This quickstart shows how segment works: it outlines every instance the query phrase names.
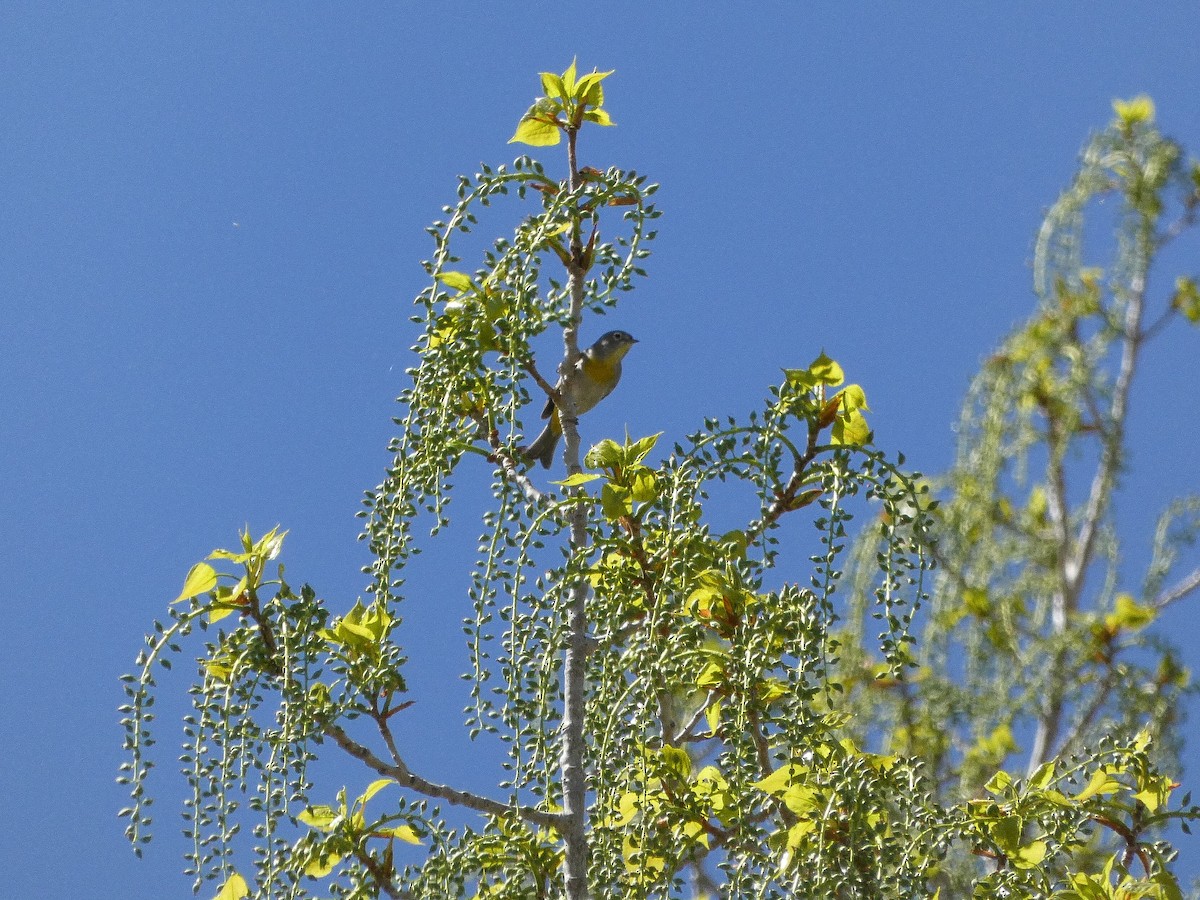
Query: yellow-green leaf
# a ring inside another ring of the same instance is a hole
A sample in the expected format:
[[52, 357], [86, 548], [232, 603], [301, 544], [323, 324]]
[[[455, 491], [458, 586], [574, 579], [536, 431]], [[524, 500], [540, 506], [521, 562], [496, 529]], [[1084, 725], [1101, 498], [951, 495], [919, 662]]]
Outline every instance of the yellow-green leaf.
[[859, 411], [855, 410], [846, 416], [839, 416], [835, 422], [831, 434], [832, 444], [846, 446], [860, 446], [870, 442], [871, 433], [866, 420]]
[[777, 769], [765, 778], [752, 784], [752, 787], [774, 796], [782, 794], [793, 781], [808, 773], [809, 769], [805, 766], [793, 764], [788, 764]]
[[830, 358], [822, 351], [816, 360], [809, 366], [808, 371], [819, 383], [834, 386], [841, 384], [844, 380], [844, 373], [840, 365]]
[[657, 497], [657, 482], [654, 472], [648, 468], [639, 466], [632, 476], [630, 489], [633, 500], [637, 502], [651, 502]]
[[456, 271], [444, 271], [435, 274], [435, 280], [458, 292], [465, 292], [476, 288], [472, 280], [467, 274]]
[[226, 881], [214, 899], [215, 900], [241, 900], [249, 896], [250, 892], [247, 884], [244, 878], [235, 872]]
[[622, 486], [606, 483], [601, 490], [601, 508], [603, 513], [611, 522], [631, 514], [633, 501], [630, 490]]
[[654, 434], [643, 437], [634, 442], [628, 446], [627, 463], [632, 464], [641, 463], [653, 448], [663, 432], [659, 432]]
[[1132, 796], [1143, 804], [1152, 813], [1156, 812], [1158, 808], [1166, 803], [1175, 785], [1170, 776], [1158, 775], [1139, 780], [1138, 786], [1140, 790]]
[[592, 473], [575, 473], [565, 479], [558, 481], [552, 481], [551, 483], [565, 487], [576, 487], [598, 479], [602, 477], [601, 475]]
[[863, 389], [858, 384], [851, 384], [844, 388], [838, 395], [841, 399], [843, 412], [848, 413], [860, 409], [870, 410]]
[[1043, 764], [1037, 769], [1029, 779], [1029, 783], [1030, 787], [1036, 790], [1044, 790], [1051, 784], [1055, 776], [1056, 762], [1052, 761]]
[[554, 73], [544, 72], [540, 74], [542, 86], [544, 96], [553, 99], [563, 99], [566, 95], [566, 91], [562, 77]]
[[715, 700], [705, 709], [705, 718], [708, 725], [710, 735], [716, 735], [718, 731], [720, 724], [722, 705], [720, 701]]
[[327, 831], [331, 829], [334, 820], [339, 814], [332, 807], [325, 805], [318, 805], [302, 811], [297, 817], [298, 821], [315, 829], [323, 831]]
[[584, 464], [589, 468], [598, 469], [612, 469], [624, 463], [625, 455], [622, 447], [611, 439], [605, 439], [591, 447], [585, 456]]
[[1076, 801], [1084, 801], [1098, 794], [1112, 794], [1122, 789], [1123, 785], [1118, 781], [1114, 779], [1102, 768], [1093, 774], [1087, 786], [1075, 797]]
[[1156, 616], [1156, 611], [1152, 608], [1138, 604], [1130, 594], [1121, 593], [1115, 599], [1114, 611], [1105, 618], [1105, 623], [1111, 632], [1123, 630], [1132, 631], [1140, 630], [1153, 622]]
[[584, 120], [606, 127], [611, 127], [615, 124], [606, 110], [598, 108], [587, 110], [584, 114]]
[[331, 873], [343, 857], [343, 854], [335, 853], [329, 853], [315, 859], [305, 867], [305, 874], [314, 878], [323, 878]]
[[420, 845], [421, 841], [415, 830], [410, 825], [400, 825], [384, 829], [380, 832], [411, 844]]
[[1194, 324], [1200, 323], [1200, 289], [1194, 279], [1186, 276], [1179, 276], [1176, 281], [1176, 289], [1172, 299], [1172, 304], [1175, 308], [1179, 309], [1188, 321]]
[[1010, 855], [1010, 860], [1017, 869], [1029, 869], [1041, 864], [1047, 853], [1047, 844], [1041, 840], [1036, 840], [1025, 846], [1020, 847], [1015, 854]]
[[561, 131], [557, 124], [543, 119], [523, 118], [520, 122], [514, 134], [507, 143], [522, 143], [534, 146], [550, 146], [557, 145], [561, 139]]
[[593, 107], [599, 107], [603, 105], [604, 97], [601, 82], [610, 75], [613, 74], [613, 70], [606, 72], [595, 71], [586, 75], [579, 79], [573, 93], [580, 103]]
[[993, 776], [984, 786], [984, 790], [996, 796], [1002, 795], [1012, 784], [1012, 778], [1005, 770], [999, 770]]
[[1155, 106], [1152, 100], [1148, 95], [1143, 94], [1128, 100], [1114, 99], [1112, 105], [1122, 125], [1129, 126], [1142, 122], [1153, 122], [1155, 115]]
[[990, 827], [991, 834], [997, 845], [1007, 853], [1012, 853], [1018, 850], [1023, 829], [1023, 823], [1021, 817], [1014, 815], [1008, 815], [995, 820]]
[[177, 603], [207, 592], [216, 587], [217, 581], [217, 572], [206, 563], [200, 562], [193, 566], [186, 577], [184, 586], [180, 594], [173, 602]]
[[356, 802], [361, 806], [365, 806], [370, 799], [383, 788], [396, 783], [394, 779], [388, 778], [382, 778], [376, 780], [369, 785], [364, 793], [360, 796]]

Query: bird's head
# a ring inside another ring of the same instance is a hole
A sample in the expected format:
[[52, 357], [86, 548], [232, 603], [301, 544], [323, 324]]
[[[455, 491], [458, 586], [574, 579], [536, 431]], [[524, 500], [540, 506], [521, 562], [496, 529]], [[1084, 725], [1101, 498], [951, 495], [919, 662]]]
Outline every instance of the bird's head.
[[606, 333], [597, 340], [586, 353], [597, 361], [610, 362], [620, 361], [637, 340], [627, 332], [619, 330], [614, 330]]

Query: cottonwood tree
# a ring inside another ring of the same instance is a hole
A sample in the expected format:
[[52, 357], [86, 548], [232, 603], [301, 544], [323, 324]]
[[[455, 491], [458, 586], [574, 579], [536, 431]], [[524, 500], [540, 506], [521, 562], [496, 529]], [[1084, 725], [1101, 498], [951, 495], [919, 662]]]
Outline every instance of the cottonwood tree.
[[[574, 402], [535, 361], [530, 342], [547, 331], [562, 333], [562, 373], [578, 361], [580, 327], [635, 287], [653, 235], [655, 185], [631, 171], [582, 166], [578, 144], [587, 127], [610, 125], [600, 72], [580, 75], [573, 63], [562, 75], [542, 74], [543, 95], [520, 120], [513, 141], [567, 148], [562, 178], [527, 157], [459, 181], [457, 200], [430, 230], [435, 246], [415, 319], [422, 330], [385, 481], [366, 495], [365, 533], [374, 560], [367, 597], [337, 614], [308, 584], [294, 590], [277, 562], [285, 535], [277, 529], [199, 562], [127, 677], [128, 833], [136, 848], [149, 838], [147, 778], [156, 671], [183, 654], [183, 639], [204, 634], [181, 757], [192, 792], [184, 814], [197, 890], [211, 880], [220, 897], [665, 897], [672, 896], [787, 897], [1179, 897], [1163, 828], [1199, 814], [1174, 795], [1174, 715], [1186, 678], [1173, 652], [1145, 637], [1156, 613], [1194, 591], [1200, 575], [1172, 581], [1176, 545], [1194, 531], [1196, 503], [1180, 500], [1165, 516], [1143, 590], [1119, 590], [1112, 498], [1125, 456], [1129, 389], [1144, 345], [1174, 317], [1200, 318], [1196, 282], [1182, 278], [1170, 297], [1152, 295], [1148, 274], [1159, 249], [1190, 227], [1198, 199], [1176, 145], [1157, 134], [1147, 101], [1119, 105], [1117, 121], [1089, 144], [1079, 177], [1051, 212], [1038, 246], [1038, 313], [985, 364], [965, 407], [958, 464], [932, 485], [872, 444], [865, 393], [826, 355], [785, 372], [761, 409], [702, 423], [687, 437], [602, 440], [583, 453]], [[491, 792], [437, 783], [412, 768], [404, 647], [405, 574], [418, 550], [436, 551], [453, 495], [488, 493], [491, 499], [471, 576], [467, 661], [473, 688], [465, 728], [497, 737], [506, 755]], [[560, 410], [566, 478], [548, 483], [528, 470], [520, 448], [547, 396]], [[1080, 247], [1082, 215], [1104, 194], [1118, 201], [1116, 260], [1105, 271], [1086, 267]], [[464, 267], [458, 249], [484, 209], [508, 210], [531, 206], [513, 230]], [[358, 778], [343, 786], [320, 783], [314, 761], [345, 754]], [[1072, 481], [1085, 466], [1093, 471], [1082, 500]]]

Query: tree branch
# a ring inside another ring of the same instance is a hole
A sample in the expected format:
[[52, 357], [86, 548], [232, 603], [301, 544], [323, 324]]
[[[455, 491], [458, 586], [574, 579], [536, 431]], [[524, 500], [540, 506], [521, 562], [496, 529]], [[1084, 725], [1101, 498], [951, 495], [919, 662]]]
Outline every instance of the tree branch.
[[[586, 606], [588, 582], [582, 577], [568, 588], [566, 615], [566, 645], [564, 653], [560, 767], [563, 809], [560, 820], [556, 823], [564, 843], [564, 896], [569, 900], [585, 900], [589, 897], [588, 868], [590, 851], [587, 824], [587, 774], [585, 764], [586, 668], [590, 647]], [[564, 360], [560, 371], [564, 380], [570, 376], [580, 356], [577, 336], [583, 309], [585, 268], [579, 222], [576, 218], [571, 231], [569, 277], [570, 315], [564, 334]], [[562, 430], [568, 476], [581, 472], [577, 406], [570, 391], [563, 391], [559, 401], [559, 419]], [[577, 503], [569, 512], [571, 552], [581, 554], [587, 543], [587, 508]], [[573, 192], [580, 186], [576, 150], [577, 127], [567, 128], [569, 174], [568, 189]]]
[[381, 759], [370, 749], [352, 738], [337, 724], [329, 722], [323, 724], [323, 731], [343, 750], [379, 774], [425, 796], [467, 808], [484, 814], [502, 817], [515, 814], [531, 824], [557, 829], [561, 827], [561, 815], [526, 806], [512, 805], [430, 781], [412, 772], [402, 760], [394, 764], [390, 764]]
[[1200, 568], [1197, 568], [1173, 587], [1161, 593], [1150, 603], [1156, 610], [1161, 610], [1183, 599], [1189, 594], [1200, 587]]

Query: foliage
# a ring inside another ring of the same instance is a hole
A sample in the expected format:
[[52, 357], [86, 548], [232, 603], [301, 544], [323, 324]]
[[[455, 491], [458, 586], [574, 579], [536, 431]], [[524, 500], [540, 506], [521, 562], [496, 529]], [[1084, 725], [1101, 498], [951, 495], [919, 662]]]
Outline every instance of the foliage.
[[[1158, 319], [1147, 326], [1147, 273], [1158, 249], [1192, 223], [1197, 195], [1174, 144], [1158, 135], [1148, 99], [1117, 105], [1118, 120], [1089, 145], [1079, 177], [1051, 212], [1038, 247], [1039, 312], [983, 367], [964, 412], [959, 463], [935, 488], [873, 445], [865, 393], [823, 352], [807, 367], [786, 369], [764, 406], [741, 418], [713, 419], [663, 452], [659, 435], [596, 442], [581, 461], [578, 416], [535, 363], [531, 343], [550, 328], [564, 334], [563, 373], [574, 370], [581, 322], [612, 307], [639, 279], [653, 233], [655, 186], [633, 172], [579, 167], [576, 140], [584, 125], [609, 125], [600, 72], [579, 76], [575, 67], [542, 75], [543, 94], [520, 121], [513, 140], [543, 147], [567, 140], [567, 177], [557, 180], [530, 158], [459, 180], [458, 199], [433, 226], [429, 285], [416, 300], [422, 332], [385, 481], [366, 495], [365, 534], [374, 558], [369, 596], [336, 618], [308, 585], [294, 592], [274, 562], [285, 536], [276, 530], [197, 564], [127, 680], [128, 832], [136, 847], [148, 839], [148, 775], [156, 666], [167, 666], [196, 628], [211, 634], [200, 659], [182, 760], [194, 793], [186, 809], [196, 887], [217, 879], [222, 897], [301, 897], [316, 889], [347, 897], [822, 896], [1178, 897], [1163, 827], [1197, 817], [1168, 775], [1179, 694], [1188, 682], [1173, 653], [1145, 637], [1158, 611], [1193, 591], [1199, 578], [1167, 586], [1179, 540], [1193, 535], [1198, 504], [1181, 500], [1164, 520], [1143, 592], [1118, 591], [1111, 499], [1124, 458], [1127, 394], [1141, 346], [1172, 317], [1196, 318], [1195, 278], [1182, 276]], [[456, 475], [477, 489], [469, 457], [491, 465], [493, 495], [471, 581], [469, 732], [495, 734], [508, 754], [493, 797], [434, 783], [409, 768], [399, 722], [408, 704], [401, 637], [407, 563], [445, 527]], [[520, 445], [535, 392], [560, 404], [567, 474], [550, 493], [527, 475]], [[1080, 247], [1084, 209], [1104, 193], [1122, 200], [1116, 262], [1106, 273], [1084, 267]], [[535, 207], [464, 272], [457, 247], [484, 209], [518, 201]], [[362, 784], [334, 791], [312, 784], [310, 763], [334, 745], [364, 766]], [[1092, 464], [1091, 493], [1073, 509], [1067, 470]], [[242, 821], [253, 821], [254, 876], [233, 851]], [[1009, 769], [1019, 744], [1034, 736], [1024, 773]], [[734, 508], [749, 510], [733, 530], [716, 526]], [[1166, 192], [1180, 185], [1184, 201], [1176, 210]]]

